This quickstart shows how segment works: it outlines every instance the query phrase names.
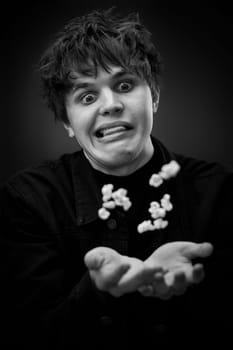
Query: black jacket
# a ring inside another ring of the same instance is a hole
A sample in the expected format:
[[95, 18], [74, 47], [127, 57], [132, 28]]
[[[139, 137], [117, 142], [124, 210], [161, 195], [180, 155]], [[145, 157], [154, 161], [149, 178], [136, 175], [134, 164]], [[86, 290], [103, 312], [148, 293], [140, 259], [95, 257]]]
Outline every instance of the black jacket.
[[0, 197], [1, 233], [0, 239], [1, 271], [1, 305], [2, 333], [0, 343], [21, 345], [29, 349], [46, 348], [55, 349], [62, 348], [67, 349], [77, 345], [79, 349], [87, 349], [92, 346], [103, 349], [132, 349], [136, 346], [178, 346], [223, 344], [230, 342], [233, 328], [232, 315], [232, 254], [233, 172], [220, 165], [197, 160], [169, 152], [158, 140], [152, 140], [159, 154], [162, 164], [168, 163], [171, 159], [176, 159], [181, 166], [178, 176], [167, 182], [168, 190], [172, 195], [174, 208], [165, 234], [155, 235], [149, 245], [145, 254], [149, 256], [158, 246], [169, 241], [184, 240], [198, 242], [210, 241], [214, 246], [214, 254], [204, 261], [206, 275], [204, 281], [192, 287], [182, 296], [173, 297], [166, 301], [143, 297], [136, 292], [117, 298], [97, 290], [91, 281], [83, 262], [83, 257], [87, 251], [97, 246], [110, 246], [122, 254], [128, 255], [129, 230], [125, 221], [120, 215], [105, 221], [99, 219], [97, 213], [102, 204], [99, 184], [95, 180], [91, 166], [84, 156], [82, 151], [62, 156], [59, 160], [44, 163], [40, 166], [21, 172], [9, 180], [1, 189]]

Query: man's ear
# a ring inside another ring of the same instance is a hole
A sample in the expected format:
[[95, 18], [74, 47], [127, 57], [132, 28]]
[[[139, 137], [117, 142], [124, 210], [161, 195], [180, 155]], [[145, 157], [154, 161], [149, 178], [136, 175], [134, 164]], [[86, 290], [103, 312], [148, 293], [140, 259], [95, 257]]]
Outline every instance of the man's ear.
[[73, 129], [70, 125], [64, 124], [63, 124], [65, 129], [67, 130], [69, 138], [70, 137], [74, 137], [74, 133]]
[[156, 91], [156, 95], [153, 102], [153, 113], [155, 114], [157, 112], [159, 104], [160, 95], [160, 91], [158, 88]]

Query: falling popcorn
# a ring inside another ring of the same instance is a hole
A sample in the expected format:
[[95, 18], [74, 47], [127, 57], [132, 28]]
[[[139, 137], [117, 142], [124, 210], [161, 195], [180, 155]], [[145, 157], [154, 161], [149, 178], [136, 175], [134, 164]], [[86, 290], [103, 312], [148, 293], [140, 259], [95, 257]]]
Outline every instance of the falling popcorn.
[[158, 209], [149, 208], [149, 210], [147, 210], [151, 213], [151, 217], [154, 219], [161, 218], [165, 217], [166, 213], [166, 210], [163, 208], [156, 208]]
[[[163, 229], [167, 227], [168, 221], [164, 219], [166, 215], [166, 212], [170, 211], [174, 208], [170, 200], [170, 194], [165, 194], [159, 203], [155, 201], [151, 202], [148, 210], [150, 214], [152, 219], [154, 219], [153, 223], [149, 220], [144, 221], [138, 225], [137, 229], [139, 233], [141, 233], [152, 230]], [[180, 165], [174, 160], [172, 160], [167, 164], [163, 165], [159, 173], [157, 174], [152, 174], [152, 175], [149, 181], [149, 184], [157, 189], [162, 184], [164, 180], [167, 180], [172, 177], [176, 176], [180, 169]]]
[[107, 218], [110, 216], [110, 212], [106, 209], [102, 207], [102, 208], [99, 209], [98, 212], [99, 217], [103, 220], [109, 219]]
[[[150, 220], [145, 220], [137, 226], [137, 232], [142, 233], [148, 231], [158, 230], [166, 228], [168, 224], [168, 221], [164, 219], [166, 217], [166, 213], [172, 210], [173, 206], [170, 200], [170, 194], [164, 194], [160, 202], [152, 201], [148, 210], [150, 214], [151, 218]], [[102, 207], [98, 211], [98, 216], [103, 220], [109, 219], [110, 214], [110, 210], [114, 209], [117, 206], [121, 206], [126, 212], [130, 208], [132, 204], [130, 200], [127, 196], [127, 190], [123, 188], [113, 191], [114, 187], [113, 184], [107, 184], [102, 187], [102, 197], [103, 203]], [[156, 174], [152, 174], [151, 178], [149, 180], [149, 185], [156, 188], [163, 184], [164, 181], [176, 176], [180, 169], [180, 165], [174, 160], [171, 160], [169, 163], [162, 166], [160, 172]]]
[[163, 165], [159, 173], [157, 174], [152, 174], [151, 179], [150, 177], [149, 183], [150, 185], [157, 188], [158, 187], [163, 183], [163, 181], [175, 176], [176, 176], [180, 169], [180, 167], [178, 163], [174, 160], [173, 159], [170, 163]]
[[144, 221], [140, 224], [139, 224], [137, 229], [139, 233], [144, 233], [142, 232], [150, 231], [154, 230], [154, 226], [151, 221], [152, 220], [146, 220]]
[[171, 211], [173, 208], [173, 206], [171, 202], [170, 201], [170, 196], [169, 194], [165, 194], [161, 200], [161, 206], [167, 211]]
[[166, 226], [167, 228], [168, 222], [167, 220], [164, 220], [160, 218], [154, 221], [154, 229], [164, 229]]
[[174, 160], [173, 159], [170, 163], [163, 165], [159, 174], [163, 179], [168, 179], [176, 176], [180, 169], [180, 165]]
[[106, 184], [108, 185], [104, 185], [102, 188], [102, 192], [101, 190], [103, 196], [103, 200], [104, 202], [109, 200], [109, 198], [110, 200], [112, 195], [113, 185], [111, 184]]
[[159, 187], [163, 182], [163, 178], [158, 174], [153, 174], [150, 179], [149, 182], [150, 185], [155, 187]]
[[113, 209], [117, 206], [116, 205], [115, 201], [111, 200], [109, 201], [107, 201], [103, 203], [103, 207], [107, 209]]
[[145, 232], [147, 231], [151, 231], [160, 229], [164, 229], [168, 225], [168, 221], [166, 220], [161, 219], [163, 218], [159, 218], [155, 220], [154, 219], [153, 224], [151, 220], [146, 220], [139, 224], [137, 229], [140, 234]]
[[122, 188], [119, 189], [113, 192], [113, 190], [114, 186], [112, 184], [108, 184], [103, 186], [101, 191], [102, 193], [103, 206], [98, 211], [98, 215], [102, 220], [106, 220], [110, 215], [110, 212], [106, 209], [113, 209], [117, 206], [121, 206], [126, 211], [130, 208], [132, 204], [128, 197], [127, 196], [127, 190]]

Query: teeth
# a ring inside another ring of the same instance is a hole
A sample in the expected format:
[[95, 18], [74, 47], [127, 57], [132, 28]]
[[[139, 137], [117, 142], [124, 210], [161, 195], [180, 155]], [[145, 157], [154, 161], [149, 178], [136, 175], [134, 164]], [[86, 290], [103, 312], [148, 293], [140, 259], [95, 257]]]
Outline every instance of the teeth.
[[126, 130], [126, 127], [124, 126], [117, 126], [113, 127], [104, 129], [98, 131], [97, 134], [98, 137], [102, 137], [115, 133], [120, 132]]
[[103, 136], [104, 136], [117, 132], [122, 131], [126, 129], [124, 126], [116, 126], [118, 127], [113, 127], [108, 129], [104, 129], [102, 132]]

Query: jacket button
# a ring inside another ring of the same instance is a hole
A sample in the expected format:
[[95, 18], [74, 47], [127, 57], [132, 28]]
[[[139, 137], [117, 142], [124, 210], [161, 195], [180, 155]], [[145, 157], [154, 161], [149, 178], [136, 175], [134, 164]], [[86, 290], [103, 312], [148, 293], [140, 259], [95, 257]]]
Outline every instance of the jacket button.
[[117, 221], [114, 219], [109, 219], [107, 222], [107, 224], [108, 228], [112, 230], [116, 229], [117, 225]]
[[156, 323], [153, 327], [153, 328], [156, 332], [157, 333], [162, 335], [163, 334], [167, 332], [168, 330], [167, 326], [165, 324], [161, 323], [157, 324]]
[[102, 326], [107, 327], [112, 325], [113, 321], [111, 317], [107, 316], [103, 316], [100, 318], [100, 322]]

